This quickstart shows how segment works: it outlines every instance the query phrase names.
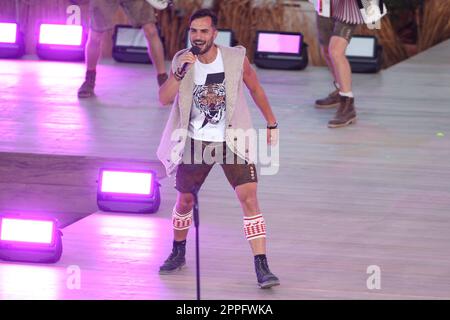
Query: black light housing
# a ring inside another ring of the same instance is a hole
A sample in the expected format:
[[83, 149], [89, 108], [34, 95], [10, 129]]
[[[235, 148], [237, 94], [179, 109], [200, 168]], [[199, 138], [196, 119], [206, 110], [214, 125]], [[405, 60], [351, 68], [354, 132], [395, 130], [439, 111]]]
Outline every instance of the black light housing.
[[20, 29], [18, 24], [14, 22], [0, 22], [0, 58], [18, 58], [22, 57], [25, 53], [25, 47], [24, 36]]
[[86, 34], [82, 26], [77, 25], [51, 24], [43, 23], [39, 25], [39, 31], [38, 42], [36, 48], [36, 52], [39, 58], [47, 60], [70, 61], [83, 61], [85, 57], [85, 45], [87, 38]]
[[159, 210], [160, 202], [160, 185], [155, 172], [151, 170], [130, 170], [101, 168], [99, 171], [97, 195], [97, 204], [99, 208], [104, 211], [139, 213], [153, 213]]
[[254, 62], [257, 67], [268, 69], [295, 70], [303, 70], [308, 64], [308, 45], [303, 40], [303, 33], [268, 31], [262, 31], [258, 30], [256, 34], [256, 47], [254, 57]]
[[374, 36], [370, 36], [354, 35], [351, 40], [348, 46], [346, 51], [346, 55], [351, 67], [352, 72], [357, 73], [376, 73], [380, 71], [382, 64], [382, 46], [378, 44], [378, 39]]
[[27, 215], [4, 213], [0, 215], [0, 259], [8, 261], [43, 263], [56, 263], [60, 258], [62, 254], [62, 232], [58, 229], [58, 220], [39, 216]]
[[151, 60], [148, 54], [148, 45], [142, 28], [137, 28], [127, 25], [116, 25], [114, 30], [113, 39], [113, 44], [112, 55], [115, 60], [119, 62], [128, 62], [135, 63], [152, 64]]

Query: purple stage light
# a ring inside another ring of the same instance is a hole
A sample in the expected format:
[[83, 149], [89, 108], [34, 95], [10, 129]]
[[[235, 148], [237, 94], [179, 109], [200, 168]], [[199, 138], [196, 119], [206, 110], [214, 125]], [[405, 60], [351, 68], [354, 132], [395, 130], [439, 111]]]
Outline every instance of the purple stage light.
[[156, 173], [150, 170], [128, 170], [100, 169], [99, 176], [97, 194], [97, 203], [99, 208], [104, 211], [128, 212], [141, 213], [151, 213], [155, 212], [159, 209], [160, 199], [159, 184], [157, 180]]
[[17, 32], [18, 28], [16, 23], [4, 23], [0, 22], [0, 43], [16, 43], [17, 39]]
[[62, 253], [62, 234], [58, 228], [56, 220], [52, 219], [39, 218], [17, 215], [0, 215], [0, 259], [11, 261], [51, 263], [57, 262], [60, 258]]
[[294, 34], [269, 33], [262, 33], [262, 32], [258, 34], [258, 44], [257, 51], [262, 52], [283, 53], [296, 54], [300, 53], [301, 35], [297, 34], [293, 35]]
[[83, 35], [83, 31], [82, 26], [78, 25], [70, 25], [48, 24], [41, 24], [39, 32], [39, 44], [57, 45], [74, 46], [80, 46], [82, 43]]
[[149, 172], [132, 172], [114, 171], [104, 170], [102, 176], [101, 191], [106, 192], [128, 194], [149, 195], [152, 193], [153, 179], [153, 174]]
[[25, 46], [23, 36], [21, 32], [19, 32], [19, 28], [18, 23], [0, 22], [0, 58], [18, 58], [24, 55], [25, 51]]
[[49, 244], [52, 242], [54, 225], [54, 221], [34, 220], [30, 220], [10, 218], [3, 218], [1, 222], [0, 241], [10, 241], [26, 243], [34, 243]]
[[36, 50], [37, 55], [42, 59], [69, 61], [80, 61], [84, 60], [84, 46], [86, 39], [82, 26], [78, 25], [46, 24], [45, 23], [40, 25], [39, 30], [39, 35]]

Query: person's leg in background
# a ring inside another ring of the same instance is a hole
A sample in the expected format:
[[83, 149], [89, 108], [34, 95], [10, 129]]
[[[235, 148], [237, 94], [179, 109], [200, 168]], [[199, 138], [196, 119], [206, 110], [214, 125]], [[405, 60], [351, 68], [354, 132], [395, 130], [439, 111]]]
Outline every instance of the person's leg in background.
[[350, 65], [345, 53], [351, 38], [352, 33], [356, 25], [351, 25], [339, 22], [337, 21], [333, 35], [330, 40], [329, 48], [329, 52], [337, 80], [339, 84], [340, 91], [339, 92], [340, 105], [333, 119], [329, 121], [328, 126], [331, 128], [343, 127], [351, 124], [356, 121], [356, 113], [354, 105], [354, 98], [352, 90], [352, 74]]
[[339, 92], [337, 83], [337, 79], [331, 59], [328, 48], [331, 36], [333, 34], [334, 24], [335, 23], [333, 18], [325, 17], [316, 14], [317, 24], [317, 29], [319, 41], [320, 46], [322, 54], [333, 77], [335, 90], [326, 97], [315, 101], [315, 107], [321, 109], [325, 109], [332, 108], [336, 107], [340, 105]]
[[121, 4], [130, 21], [133, 25], [142, 27], [145, 36], [148, 44], [148, 54], [155, 68], [156, 68], [158, 85], [161, 86], [168, 78], [166, 71], [164, 50], [162, 42], [159, 36], [158, 29], [156, 25], [157, 21], [153, 7], [149, 3], [144, 0], [121, 0]]
[[347, 40], [339, 36], [332, 36], [330, 41], [329, 48], [329, 52], [333, 66], [338, 84], [339, 84], [340, 92], [349, 93], [352, 91], [352, 77], [351, 68], [348, 60], [345, 54], [348, 44]]
[[153, 23], [149, 23], [145, 25], [144, 24], [143, 28], [148, 44], [149, 49], [148, 50], [149, 55], [157, 71], [157, 77], [158, 85], [160, 86], [169, 78], [166, 72], [165, 61], [163, 45], [159, 36], [157, 26]]
[[100, 55], [101, 51], [101, 47], [103, 32], [98, 32], [91, 30], [90, 28], [85, 50], [86, 70], [85, 80], [81, 86], [78, 91], [78, 98], [86, 98], [90, 97], [94, 95], [95, 82], [96, 78], [96, 68]]
[[113, 28], [113, 17], [119, 5], [119, 0], [106, 2], [101, 0], [90, 0], [89, 6], [90, 28], [85, 50], [85, 55], [86, 71], [85, 80], [78, 90], [78, 98], [87, 98], [93, 96], [94, 92], [96, 77], [96, 68], [100, 57], [103, 34], [106, 30]]

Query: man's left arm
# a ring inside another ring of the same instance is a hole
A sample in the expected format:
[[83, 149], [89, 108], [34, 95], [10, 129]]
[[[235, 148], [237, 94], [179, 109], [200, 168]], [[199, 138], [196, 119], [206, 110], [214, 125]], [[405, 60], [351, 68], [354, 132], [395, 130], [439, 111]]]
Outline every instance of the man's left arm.
[[[252, 67], [247, 57], [245, 57], [244, 63], [243, 80], [245, 84], [249, 90], [252, 97], [255, 103], [261, 111], [267, 123], [267, 142], [269, 143], [276, 144], [277, 140], [276, 133], [279, 130], [276, 130], [277, 122], [264, 90], [261, 85], [258, 79], [255, 71]], [[272, 127], [273, 129], [268, 129]]]

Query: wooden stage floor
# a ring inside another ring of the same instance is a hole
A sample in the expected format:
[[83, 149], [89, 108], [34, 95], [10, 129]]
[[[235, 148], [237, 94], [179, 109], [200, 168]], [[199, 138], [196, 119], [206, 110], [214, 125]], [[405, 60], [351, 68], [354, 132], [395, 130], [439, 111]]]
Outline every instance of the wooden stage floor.
[[[335, 110], [316, 110], [312, 102], [332, 90], [330, 76], [325, 68], [310, 67], [301, 72], [256, 70], [280, 123], [280, 165], [278, 175], [259, 176], [259, 199], [268, 227], [268, 257], [272, 271], [280, 277], [281, 286], [266, 290], [257, 289], [251, 253], [242, 231], [242, 214], [236, 198], [219, 167], [214, 168], [200, 193], [201, 286], [203, 299], [450, 299], [450, 40], [376, 75], [355, 74], [353, 79], [359, 122], [347, 128], [330, 129], [325, 126]], [[0, 299], [196, 299], [194, 228], [188, 236], [187, 267], [177, 274], [161, 277], [156, 271], [171, 249], [171, 212], [176, 196], [172, 178], [161, 179], [162, 203], [159, 212], [150, 216], [98, 212], [95, 207], [95, 169], [106, 162], [132, 162], [158, 166], [155, 153], [169, 110], [158, 104], [154, 67], [103, 61], [99, 67], [96, 99], [77, 100], [76, 91], [84, 76], [84, 64], [37, 61], [31, 57], [23, 60], [0, 60], [0, 210], [16, 210], [53, 208], [64, 222], [64, 254], [56, 265], [41, 265], [0, 262]], [[367, 288], [369, 266], [379, 266], [381, 273], [381, 289]], [[81, 289], [71, 289], [67, 284], [73, 265], [80, 269]], [[263, 128], [265, 123], [253, 104], [254, 126]], [[71, 169], [82, 174], [71, 174]]]

